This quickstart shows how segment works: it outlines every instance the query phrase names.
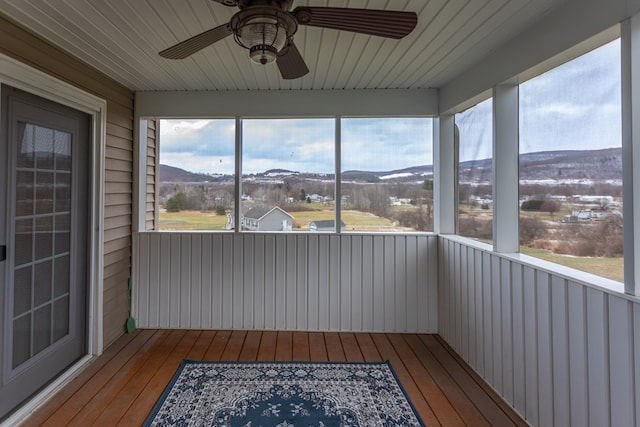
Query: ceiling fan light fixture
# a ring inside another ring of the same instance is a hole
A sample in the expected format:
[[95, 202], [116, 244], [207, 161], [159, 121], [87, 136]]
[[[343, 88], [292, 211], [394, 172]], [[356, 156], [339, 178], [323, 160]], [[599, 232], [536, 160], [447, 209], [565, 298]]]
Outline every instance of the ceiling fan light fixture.
[[262, 6], [247, 8], [233, 16], [230, 25], [236, 42], [241, 46], [249, 50], [250, 57], [255, 63], [264, 64], [274, 62], [281, 51], [287, 44], [287, 42], [297, 30], [297, 23], [290, 15], [272, 7]]

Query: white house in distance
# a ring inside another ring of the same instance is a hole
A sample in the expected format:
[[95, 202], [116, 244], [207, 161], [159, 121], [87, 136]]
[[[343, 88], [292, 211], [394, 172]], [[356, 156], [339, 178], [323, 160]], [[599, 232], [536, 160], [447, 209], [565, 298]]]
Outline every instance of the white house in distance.
[[[316, 221], [312, 221], [309, 226], [309, 230], [313, 232], [332, 232], [336, 231], [335, 224], [335, 220], [318, 220]], [[345, 225], [343, 221], [340, 221], [341, 227], [341, 231], [345, 231]]]
[[293, 218], [290, 214], [278, 207], [257, 206], [250, 209], [244, 214], [241, 217], [241, 228], [252, 231], [292, 231]]

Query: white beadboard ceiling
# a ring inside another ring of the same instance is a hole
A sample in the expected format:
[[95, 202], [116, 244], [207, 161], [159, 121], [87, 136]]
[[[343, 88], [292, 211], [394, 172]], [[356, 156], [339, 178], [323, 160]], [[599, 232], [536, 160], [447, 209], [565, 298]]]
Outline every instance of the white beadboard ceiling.
[[472, 64], [533, 23], [565, 0], [324, 0], [299, 0], [294, 2], [294, 7], [306, 5], [415, 11], [418, 15], [418, 24], [414, 31], [402, 40], [393, 40], [341, 31], [301, 26], [294, 39], [310, 70], [309, 75], [297, 80], [282, 80], [275, 64], [264, 66], [251, 63], [247, 51], [236, 45], [231, 36], [183, 60], [162, 59], [157, 52], [194, 35], [227, 22], [238, 9], [209, 0], [0, 0], [0, 13], [76, 56], [132, 90], [139, 91], [184, 90], [207, 90], [372, 89], [409, 89], [441, 87]]

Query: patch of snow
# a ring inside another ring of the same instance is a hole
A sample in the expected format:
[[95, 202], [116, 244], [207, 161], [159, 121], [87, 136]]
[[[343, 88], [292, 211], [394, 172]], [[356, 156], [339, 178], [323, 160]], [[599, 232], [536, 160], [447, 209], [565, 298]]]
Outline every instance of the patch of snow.
[[379, 178], [382, 180], [384, 180], [397, 178], [401, 178], [413, 176], [414, 174], [408, 172], [406, 173], [399, 173], [383, 176]]

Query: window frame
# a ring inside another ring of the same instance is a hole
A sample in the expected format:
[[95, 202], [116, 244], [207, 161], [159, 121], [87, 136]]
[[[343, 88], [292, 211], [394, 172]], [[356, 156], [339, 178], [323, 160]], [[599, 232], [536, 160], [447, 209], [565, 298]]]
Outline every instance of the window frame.
[[[242, 204], [242, 179], [243, 120], [249, 120], [290, 119], [294, 120], [333, 119], [335, 124], [334, 149], [334, 164], [335, 168], [334, 175], [334, 215], [335, 219], [334, 224], [341, 224], [341, 215], [342, 211], [341, 200], [342, 195], [341, 186], [341, 177], [342, 119], [406, 119], [410, 118], [430, 120], [432, 129], [434, 128], [435, 117], [428, 115], [406, 115], [344, 116], [339, 115], [329, 116], [270, 116], [266, 117], [260, 116], [235, 116], [235, 158], [236, 164], [235, 168], [234, 209], [234, 224], [241, 224], [240, 212]], [[156, 159], [156, 175], [159, 171], [161, 145], [160, 128], [162, 120], [206, 120], [231, 119], [227, 116], [195, 117], [168, 117], [154, 118], [157, 122], [156, 148], [157, 152]], [[264, 231], [242, 230], [242, 227], [235, 226], [230, 230], [205, 230], [201, 232], [220, 233], [264, 233]], [[413, 230], [408, 232], [376, 231], [356, 231], [350, 233], [361, 234], [380, 234], [400, 233], [404, 234], [427, 233], [433, 233], [433, 231], [421, 231]], [[159, 211], [157, 207], [155, 211], [156, 219], [156, 225], [154, 229], [145, 231], [166, 232], [176, 232], [176, 230], [162, 230], [158, 228]], [[349, 232], [337, 227], [331, 232], [322, 231], [322, 234], [339, 234]], [[435, 143], [435, 136], [432, 130], [431, 145], [431, 152], [434, 153]], [[147, 119], [141, 117], [138, 125], [140, 129], [147, 128], [141, 124]], [[148, 135], [140, 133], [140, 141], [146, 140]], [[435, 161], [435, 155], [432, 155], [432, 166]], [[433, 209], [435, 214], [435, 198], [434, 196]], [[288, 233], [285, 231], [280, 231], [276, 233]], [[144, 182], [144, 177], [138, 176]], [[309, 230], [304, 232], [315, 233]]]

